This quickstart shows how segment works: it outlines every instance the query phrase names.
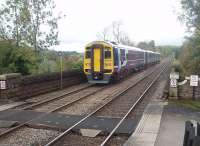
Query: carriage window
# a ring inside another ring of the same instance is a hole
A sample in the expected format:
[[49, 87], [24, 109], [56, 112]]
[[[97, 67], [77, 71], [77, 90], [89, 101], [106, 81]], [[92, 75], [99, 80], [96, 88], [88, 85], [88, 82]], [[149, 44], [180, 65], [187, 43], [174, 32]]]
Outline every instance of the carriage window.
[[117, 66], [118, 66], [119, 63], [118, 58], [118, 52], [117, 48], [114, 48], [114, 65]]
[[111, 53], [110, 48], [105, 48], [104, 51], [105, 55], [105, 59], [110, 59], [111, 57]]

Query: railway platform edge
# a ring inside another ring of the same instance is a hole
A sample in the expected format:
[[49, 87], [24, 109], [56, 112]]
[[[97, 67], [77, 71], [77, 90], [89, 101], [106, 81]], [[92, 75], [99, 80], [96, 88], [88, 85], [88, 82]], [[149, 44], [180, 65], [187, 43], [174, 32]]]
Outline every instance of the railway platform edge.
[[163, 82], [160, 82], [158, 87], [155, 92], [152, 99], [145, 109], [141, 119], [136, 129], [124, 145], [125, 146], [154, 146], [156, 141], [157, 136], [158, 136], [161, 120], [164, 107], [164, 106], [168, 104], [168, 102], [161, 100], [166, 83], [166, 81], [161, 81]]

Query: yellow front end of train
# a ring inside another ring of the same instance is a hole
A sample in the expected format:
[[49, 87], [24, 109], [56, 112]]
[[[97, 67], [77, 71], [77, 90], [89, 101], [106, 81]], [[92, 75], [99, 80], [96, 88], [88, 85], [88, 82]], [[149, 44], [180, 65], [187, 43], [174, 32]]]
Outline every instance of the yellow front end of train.
[[109, 44], [105, 42], [97, 41], [98, 42], [93, 42], [89, 44], [85, 47], [84, 60], [84, 72], [86, 75], [89, 83], [108, 83], [110, 80], [114, 70], [114, 62], [113, 49], [112, 45]]

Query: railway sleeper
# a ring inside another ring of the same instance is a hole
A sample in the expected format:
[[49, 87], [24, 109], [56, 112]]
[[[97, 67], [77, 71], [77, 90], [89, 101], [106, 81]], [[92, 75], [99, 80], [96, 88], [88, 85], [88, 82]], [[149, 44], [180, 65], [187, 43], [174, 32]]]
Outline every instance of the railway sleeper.
[[[41, 118], [34, 120], [27, 124], [27, 126], [34, 128], [49, 129], [55, 130], [59, 130], [63, 131], [67, 129], [82, 118], [85, 116], [83, 115], [70, 115], [55, 113], [51, 113]], [[99, 135], [105, 135], [109, 134], [116, 125], [121, 119], [122, 118], [102, 117], [95, 117], [93, 116], [80, 125], [73, 129], [73, 132], [80, 134], [81, 134], [83, 129], [97, 130], [101, 131], [97, 134]], [[10, 123], [15, 122], [19, 124], [23, 123], [37, 117], [43, 114], [42, 112], [17, 110], [6, 110], [8, 111], [4, 111], [0, 112], [1, 117], [0, 118], [1, 121], [4, 121], [4, 126], [7, 122], [9, 128]], [[115, 135], [125, 135], [129, 136], [134, 130], [137, 123], [136, 123], [131, 119], [127, 119], [120, 128], [116, 131]], [[6, 128], [4, 127], [6, 126], [2, 127], [0, 124], [0, 128]]]

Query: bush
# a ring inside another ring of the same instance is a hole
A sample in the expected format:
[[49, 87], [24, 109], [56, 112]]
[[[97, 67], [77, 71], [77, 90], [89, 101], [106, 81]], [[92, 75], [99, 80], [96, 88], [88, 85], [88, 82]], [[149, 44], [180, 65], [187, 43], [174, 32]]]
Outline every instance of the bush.
[[81, 72], [83, 71], [83, 61], [84, 60], [80, 59], [78, 61], [73, 63], [72, 66], [72, 70], [77, 70]]
[[26, 75], [31, 74], [32, 70], [35, 70], [37, 67], [36, 63], [37, 61], [35, 54], [31, 49], [23, 48], [24, 47], [18, 48], [16, 48], [12, 43], [8, 42], [0, 42], [0, 73], [2, 74], [6, 73], [10, 73], [15, 72], [23, 74], [21, 75]]
[[[22, 47], [18, 48], [13, 44], [7, 41], [0, 41], [0, 74], [10, 73], [17, 72], [15, 73], [20, 73], [23, 75], [37, 74], [46, 73], [56, 72], [60, 71], [60, 57], [56, 51], [48, 50], [43, 50], [40, 52], [36, 52], [31, 48], [27, 46]], [[66, 71], [73, 70], [77, 70], [82, 71], [83, 67], [82, 65], [83, 63], [82, 54], [74, 52], [63, 52], [63, 70]]]

